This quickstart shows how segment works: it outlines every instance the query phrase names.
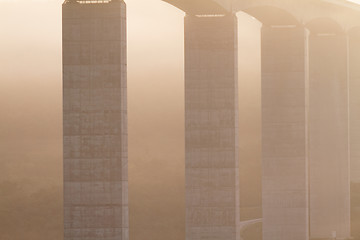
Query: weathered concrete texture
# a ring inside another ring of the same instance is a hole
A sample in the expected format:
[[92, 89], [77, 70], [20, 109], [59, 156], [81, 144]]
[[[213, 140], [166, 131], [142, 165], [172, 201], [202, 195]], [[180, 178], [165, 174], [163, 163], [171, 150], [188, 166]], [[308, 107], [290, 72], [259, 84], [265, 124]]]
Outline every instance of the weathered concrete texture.
[[347, 67], [347, 40], [345, 35], [337, 34], [312, 33], [309, 40], [309, 66], [310, 74], [309, 97], [309, 148], [310, 180], [310, 234], [311, 238], [331, 238], [336, 231], [337, 238], [342, 239], [350, 237], [350, 189], [348, 133], [348, 90]]
[[121, 1], [114, 1], [110, 3], [87, 4], [69, 3], [63, 5], [63, 73], [64, 161], [64, 218], [65, 240], [128, 240], [128, 192], [127, 161], [127, 131], [126, 70], [126, 10], [125, 3]]
[[308, 176], [306, 123], [307, 105], [307, 54], [307, 42], [308, 32], [301, 26], [269, 26], [263, 25], [262, 32], [262, 139], [263, 177], [263, 240], [308, 240]]
[[186, 240], [240, 240], [239, 215], [238, 150], [238, 118], [237, 73], [237, 20], [235, 16], [215, 16], [199, 17], [187, 15], [185, 19], [185, 110], [186, 118], [185, 122], [186, 150]]
[[357, 31], [352, 31], [349, 35], [349, 94], [350, 125], [350, 148], [351, 182], [360, 183], [360, 29], [357, 29]]

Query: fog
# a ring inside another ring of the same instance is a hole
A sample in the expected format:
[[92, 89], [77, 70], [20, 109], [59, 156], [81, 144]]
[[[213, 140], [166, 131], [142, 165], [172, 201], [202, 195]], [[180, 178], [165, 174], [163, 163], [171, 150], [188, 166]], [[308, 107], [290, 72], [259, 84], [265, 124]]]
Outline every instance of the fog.
[[[48, 239], [63, 239], [62, 188], [62, 80], [61, 37], [61, 1], [20, 1], [0, 1], [0, 110], [0, 239], [6, 240], [27, 239], [31, 240]], [[172, 6], [157, 0], [128, 0], [127, 4], [128, 10], [128, 94], [129, 128], [129, 171], [130, 231], [131, 239], [138, 240], [184, 239], [185, 234], [184, 137], [184, 32], [183, 22], [184, 13]], [[243, 13], [239, 15], [239, 78], [241, 149], [240, 155], [241, 165], [241, 180], [248, 182], [242, 185], [242, 207], [245, 211], [241, 218], [248, 219], [261, 216], [260, 161], [260, 22]]]
[[[63, 239], [63, 165], [62, 144], [62, 19], [61, 10], [62, 0], [0, 0], [0, 205], [0, 240], [22, 240]], [[184, 61], [184, 12], [159, 0], [127, 0], [128, 82], [129, 200], [130, 240], [185, 240], [185, 134]], [[355, 89], [360, 74], [355, 71], [347, 77], [348, 69], [334, 70], [333, 66], [346, 64], [345, 57], [341, 51], [345, 45], [339, 44], [334, 52], [332, 42], [324, 43], [316, 37], [328, 35], [318, 31], [319, 23], [310, 23], [306, 26], [318, 35], [311, 35], [309, 47], [320, 51], [312, 51], [309, 75], [311, 79], [304, 88], [309, 89], [309, 120], [311, 124], [306, 130], [306, 157], [310, 159], [309, 174], [315, 185], [310, 191], [311, 195], [320, 198], [312, 206], [319, 204], [322, 211], [327, 204], [337, 203], [339, 193], [334, 191], [330, 199], [326, 199], [332, 188], [347, 192], [332, 175], [336, 175], [342, 166], [336, 165], [344, 152], [356, 160], [358, 145], [357, 136], [358, 108], [360, 101]], [[240, 11], [238, 17], [239, 150], [240, 196], [241, 221], [262, 218], [262, 150], [262, 134], [270, 132], [278, 126], [272, 126], [262, 131], [261, 121], [274, 116], [261, 109], [261, 23], [253, 17]], [[359, 162], [351, 162], [351, 233], [354, 239], [360, 239], [360, 186], [357, 171], [360, 167]], [[256, 223], [241, 233], [244, 240], [262, 240], [262, 223]], [[286, 96], [278, 92], [274, 99], [279, 102], [289, 99], [295, 99], [292, 86]], [[350, 52], [350, 59], [358, 59], [351, 63], [349, 68], [358, 69], [360, 49]], [[274, 53], [270, 47], [282, 45], [282, 37], [262, 46], [270, 54]], [[348, 124], [350, 132], [346, 133], [328, 130]], [[282, 142], [272, 139], [273, 145], [270, 151], [279, 151]], [[324, 62], [323, 52], [333, 52], [328, 58], [336, 56], [333, 61]], [[282, 166], [267, 164], [268, 170], [279, 170]], [[334, 98], [348, 91], [350, 95], [349, 99]], [[265, 20], [274, 16], [274, 12], [263, 13]], [[346, 82], [338, 83], [334, 76], [347, 78]], [[296, 175], [302, 171], [289, 172], [284, 168], [283, 175], [290, 174]], [[288, 63], [285, 58], [281, 63], [280, 72]], [[290, 100], [286, 106], [295, 106], [290, 111], [299, 107]], [[350, 41], [353, 47], [360, 38], [354, 38]], [[293, 50], [285, 42], [284, 48], [289, 51]], [[343, 149], [347, 142], [351, 143], [349, 149]], [[310, 162], [314, 156], [322, 161]], [[269, 88], [279, 83], [273, 81]], [[336, 18], [342, 12], [334, 12]], [[352, 105], [346, 106], [348, 100]]]

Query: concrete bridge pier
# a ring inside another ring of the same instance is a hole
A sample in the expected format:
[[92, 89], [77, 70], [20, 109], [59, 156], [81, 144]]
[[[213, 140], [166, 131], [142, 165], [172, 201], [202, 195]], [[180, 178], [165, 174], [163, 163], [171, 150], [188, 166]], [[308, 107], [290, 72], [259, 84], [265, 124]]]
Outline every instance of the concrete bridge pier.
[[307, 115], [308, 105], [306, 100], [308, 92], [307, 49], [308, 31], [301, 25], [297, 23], [280, 25], [264, 24], [262, 28], [262, 124], [263, 194], [263, 240], [308, 240], [309, 235], [308, 210], [308, 173], [307, 150]]
[[309, 97], [309, 133], [310, 193], [310, 238], [330, 238], [335, 235], [339, 239], [346, 239], [350, 237], [350, 186], [349, 149], [348, 100], [347, 37], [340, 27], [335, 27], [325, 20], [319, 20], [308, 24], [311, 32], [309, 40], [309, 68], [310, 72]]
[[127, 109], [126, 44], [126, 6], [124, 1], [85, 1], [67, 0], [63, 5], [63, 126], [64, 196], [64, 240], [125, 240], [129, 240], [128, 195]]
[[193, 15], [189, 14], [185, 17], [185, 140], [186, 156], [186, 240], [240, 240], [239, 215], [238, 142], [238, 128], [237, 51], [237, 19], [234, 14]]

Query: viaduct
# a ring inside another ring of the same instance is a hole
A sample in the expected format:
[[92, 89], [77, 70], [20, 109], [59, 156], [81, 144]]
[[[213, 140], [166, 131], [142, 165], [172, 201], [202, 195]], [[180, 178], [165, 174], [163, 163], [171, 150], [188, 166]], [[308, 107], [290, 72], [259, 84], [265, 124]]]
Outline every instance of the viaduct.
[[[163, 0], [185, 12], [185, 86], [186, 240], [240, 240], [238, 128], [237, 23], [236, 12], [243, 11], [261, 21], [262, 118], [263, 240], [347, 239], [351, 237], [350, 228], [350, 180], [360, 182], [360, 39], [360, 5], [344, 0]], [[65, 240], [128, 240], [127, 114], [126, 49], [126, 6], [122, 0], [66, 0], [63, 5], [64, 182]]]

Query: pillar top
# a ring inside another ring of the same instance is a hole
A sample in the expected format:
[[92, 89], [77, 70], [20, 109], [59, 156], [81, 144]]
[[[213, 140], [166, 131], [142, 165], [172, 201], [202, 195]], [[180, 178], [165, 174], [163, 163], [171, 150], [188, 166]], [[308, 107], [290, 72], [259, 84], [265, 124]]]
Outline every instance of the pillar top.
[[231, 7], [230, 8], [232, 0], [162, 0], [180, 9], [186, 13], [188, 14], [195, 15], [206, 15], [227, 14], [231, 12], [232, 12]]
[[124, 0], [65, 0], [64, 3], [65, 4], [95, 4], [108, 3], [117, 2], [121, 2]]

